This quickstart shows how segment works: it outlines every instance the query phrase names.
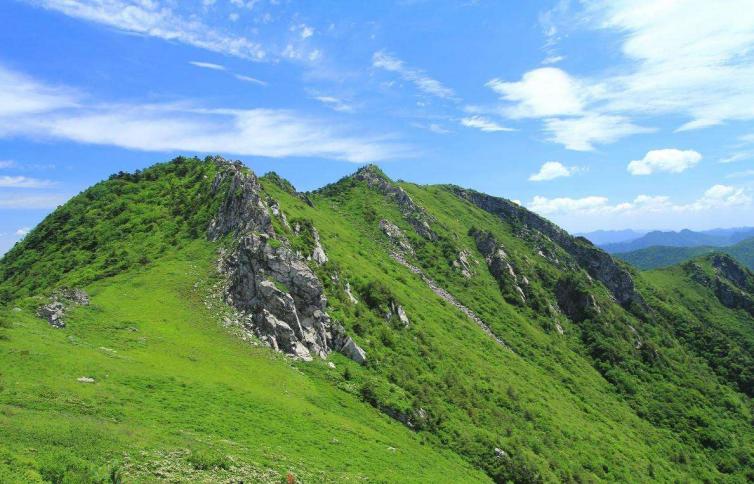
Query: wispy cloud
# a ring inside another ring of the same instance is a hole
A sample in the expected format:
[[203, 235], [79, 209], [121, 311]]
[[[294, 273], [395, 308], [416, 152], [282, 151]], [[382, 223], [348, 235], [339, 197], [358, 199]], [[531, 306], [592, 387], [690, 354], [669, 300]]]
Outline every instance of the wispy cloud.
[[45, 180], [21, 176], [0, 176], [0, 187], [11, 188], [45, 188], [56, 185], [55, 183], [49, 180]]
[[256, 84], [263, 86], [267, 86], [268, 84], [267, 82], [248, 76], [239, 74], [235, 74], [234, 77], [239, 80], [245, 82]]
[[15, 167], [16, 165], [15, 161], [9, 160], [0, 160], [0, 169], [5, 169]]
[[339, 98], [333, 96], [319, 95], [314, 97], [314, 99], [336, 111], [341, 112], [354, 112], [354, 107], [350, 104]]
[[224, 71], [226, 70], [225, 66], [213, 63], [197, 61], [191, 61], [188, 63], [197, 67], [213, 70]]
[[6, 195], [0, 194], [0, 208], [5, 209], [23, 210], [46, 209], [52, 209], [64, 203], [70, 197], [58, 194], [40, 195], [28, 196]]
[[255, 61], [267, 59], [268, 54], [261, 44], [244, 36], [235, 35], [220, 31], [204, 23], [195, 16], [186, 17], [181, 15], [162, 3], [152, 0], [129, 1], [125, 0], [25, 0], [29, 3], [76, 18], [109, 26], [126, 32], [144, 35], [182, 43], [215, 52]]
[[432, 78], [427, 75], [421, 70], [408, 67], [403, 61], [383, 51], [373, 53], [372, 62], [373, 67], [396, 73], [405, 80], [412, 83], [421, 91], [430, 95], [445, 99], [455, 99], [455, 94], [453, 90], [445, 86], [439, 81]]
[[22, 227], [24, 228], [20, 228], [15, 231], [15, 235], [20, 236], [25, 236], [32, 230], [28, 227]]
[[[89, 104], [77, 103], [74, 107], [62, 109], [57, 107], [70, 105], [51, 97], [44, 110], [38, 106], [34, 110], [8, 115], [0, 112], [0, 137], [15, 136], [61, 139], [83, 143], [116, 146], [129, 149], [149, 151], [174, 151], [215, 152], [272, 157], [318, 157], [344, 160], [358, 163], [412, 156], [411, 148], [386, 135], [360, 135], [348, 133], [324, 119], [301, 115], [295, 111], [278, 109], [208, 109], [191, 103], [139, 105]], [[39, 97], [37, 89], [41, 84], [33, 82], [26, 85], [13, 87], [20, 95], [35, 99]], [[0, 81], [4, 79], [18, 80], [19, 76], [1, 76], [6, 70], [0, 67]], [[0, 92], [7, 88], [0, 83]]]
[[548, 216], [561, 214], [574, 215], [603, 215], [618, 214], [631, 215], [653, 213], [666, 213], [697, 212], [731, 207], [752, 206], [752, 197], [743, 188], [726, 185], [718, 184], [709, 188], [695, 201], [685, 204], [674, 204], [668, 196], [639, 195], [630, 201], [611, 204], [608, 198], [603, 196], [590, 196], [579, 198], [560, 197], [556, 198], [550, 198], [542, 196], [535, 196], [527, 206], [535, 212]]
[[489, 119], [482, 116], [474, 115], [476, 116], [465, 117], [460, 120], [462, 125], [468, 127], [478, 129], [485, 132], [494, 132], [513, 131], [513, 129], [503, 126]]
[[[652, 0], [617, 0], [608, 2], [581, 1], [582, 10], [576, 13], [563, 2], [541, 18], [545, 30], [548, 54], [560, 36], [560, 25], [611, 32], [619, 37], [624, 58], [620, 64], [607, 66], [604, 70], [588, 77], [578, 77], [556, 67], [542, 67], [525, 73], [519, 81], [493, 79], [487, 84], [505, 101], [501, 111], [512, 119], [541, 118], [551, 140], [574, 150], [591, 150], [595, 144], [610, 143], [631, 135], [650, 132], [650, 128], [637, 125], [633, 119], [669, 115], [687, 118], [676, 130], [685, 131], [717, 125], [733, 120], [753, 120], [754, 113], [754, 60], [751, 54], [754, 47], [754, 16], [743, 13], [751, 10], [750, 0], [729, 0], [723, 8], [713, 2], [694, 0], [678, 2], [659, 2]], [[589, 134], [596, 127], [598, 135]]]

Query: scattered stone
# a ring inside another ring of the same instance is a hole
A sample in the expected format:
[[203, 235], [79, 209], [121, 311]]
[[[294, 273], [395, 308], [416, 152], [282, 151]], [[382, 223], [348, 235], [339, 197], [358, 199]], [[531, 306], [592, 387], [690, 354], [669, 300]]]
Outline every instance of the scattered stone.
[[333, 369], [337, 368], [336, 367], [336, 365], [332, 362], [328, 362], [327, 364], [328, 368]]
[[386, 235], [401, 251], [412, 255], [414, 254], [414, 250], [407, 238], [400, 228], [391, 222], [385, 219], [382, 219], [379, 224], [381, 229]]
[[75, 288], [62, 288], [53, 292], [50, 298], [50, 302], [38, 308], [37, 313], [38, 316], [48, 321], [49, 324], [56, 328], [64, 328], [66, 324], [64, 318], [66, 310], [72, 305], [89, 305], [89, 297], [87, 293], [81, 289]]
[[345, 290], [347, 297], [348, 295], [349, 301], [353, 304], [358, 304], [358, 301], [352, 293], [350, 283], [346, 282], [345, 286]]
[[501, 449], [496, 447], [494, 450], [496, 458], [506, 458], [509, 456], [508, 455], [505, 451]]
[[14, 307], [12, 311], [15, 312], [22, 312], [22, 309], [18, 307]]
[[95, 379], [90, 377], [82, 376], [77, 379], [78, 382], [83, 383], [89, 383], [87, 384], [95, 383]]

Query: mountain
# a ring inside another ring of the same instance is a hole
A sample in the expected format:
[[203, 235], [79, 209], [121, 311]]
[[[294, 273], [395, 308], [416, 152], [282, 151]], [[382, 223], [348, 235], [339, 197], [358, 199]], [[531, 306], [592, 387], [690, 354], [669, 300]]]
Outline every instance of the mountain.
[[604, 250], [612, 254], [629, 252], [655, 246], [672, 247], [695, 247], [706, 246], [721, 247], [731, 245], [749, 238], [754, 237], [754, 228], [741, 228], [739, 229], [716, 229], [708, 231], [697, 232], [685, 229], [678, 232], [668, 231], [652, 231], [637, 239], [625, 242], [598, 244]]
[[754, 275], [726, 255], [709, 255], [666, 270], [639, 273], [597, 247], [508, 200], [450, 185], [423, 186], [391, 180], [373, 165], [313, 192], [301, 193], [274, 173], [259, 177], [242, 164], [212, 157], [175, 159], [140, 172], [118, 174], [86, 190], [55, 211], [0, 260], [0, 482], [229, 482], [318, 482], [360, 480], [387, 482], [607, 482], [674, 481], [745, 482], [754, 479], [754, 429], [751, 424], [754, 378]]
[[627, 242], [638, 239], [648, 232], [642, 231], [638, 231], [630, 229], [624, 230], [599, 230], [590, 232], [574, 234], [580, 236], [581, 236], [589, 240], [594, 244], [600, 246], [608, 244]]
[[625, 261], [641, 269], [652, 269], [666, 267], [680, 263], [701, 255], [716, 252], [728, 254], [750, 270], [754, 270], [754, 238], [750, 238], [731, 246], [723, 247], [700, 246], [696, 247], [672, 247], [656, 246], [630, 252], [613, 254], [615, 257]]

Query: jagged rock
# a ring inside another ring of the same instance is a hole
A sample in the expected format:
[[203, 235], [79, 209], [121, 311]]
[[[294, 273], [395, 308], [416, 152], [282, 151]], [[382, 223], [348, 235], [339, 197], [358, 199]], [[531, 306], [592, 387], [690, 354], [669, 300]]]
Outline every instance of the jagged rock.
[[407, 327], [411, 324], [407, 316], [403, 307], [395, 302], [391, 300], [389, 310], [386, 316], [386, 319], [391, 320], [394, 314], [398, 319], [400, 323]]
[[367, 165], [356, 172], [353, 176], [354, 179], [364, 181], [372, 188], [395, 201], [405, 218], [419, 235], [429, 240], [437, 240], [437, 235], [432, 229], [430, 223], [434, 221], [432, 217], [421, 207], [415, 203], [404, 189], [396, 186], [374, 165]]
[[220, 171], [213, 181], [211, 188], [211, 194], [217, 194], [223, 186], [227, 184], [226, 194], [218, 213], [209, 224], [208, 233], [210, 240], [215, 240], [227, 234], [238, 234], [252, 231], [265, 232], [271, 235], [274, 233], [271, 226], [268, 207], [261, 196], [261, 187], [256, 176], [239, 162], [229, 162], [217, 157], [216, 161], [220, 167]]
[[[511, 201], [474, 191], [454, 186], [451, 188], [457, 196], [488, 212], [496, 215], [505, 221], [533, 229], [560, 247], [574, 258], [578, 264], [582, 267], [593, 277], [601, 282], [610, 291], [617, 302], [625, 306], [635, 304], [642, 308], [646, 307], [646, 303], [636, 289], [630, 273], [613, 259], [610, 255], [593, 245], [586, 239], [573, 237], [565, 231], [549, 221]], [[540, 249], [539, 254], [543, 257], [550, 259], [551, 255]]]
[[379, 226], [389, 239], [395, 244], [404, 252], [410, 254], [414, 255], [414, 250], [407, 238], [400, 228], [391, 222], [383, 218], [379, 223]]
[[452, 262], [453, 266], [460, 271], [463, 277], [467, 278], [471, 278], [473, 275], [473, 270], [471, 266], [471, 261], [473, 260], [470, 253], [465, 250], [459, 252], [457, 259]]
[[290, 228], [289, 223], [285, 214], [280, 207], [277, 201], [270, 199], [269, 204], [270, 210], [273, 215], [274, 216], [280, 219], [281, 222], [285, 227]]
[[350, 283], [346, 281], [345, 288], [345, 292], [348, 297], [350, 302], [353, 304], [358, 304], [358, 301], [352, 293]]
[[364, 364], [367, 360], [367, 356], [365, 351], [356, 344], [351, 337], [347, 337], [343, 344], [339, 349], [339, 351], [349, 358], [356, 362], [360, 364]]
[[720, 275], [732, 283], [737, 287], [742, 289], [750, 293], [754, 293], [754, 275], [747, 269], [742, 266], [733, 258], [726, 254], [715, 254], [711, 259], [712, 265]]
[[64, 328], [66, 324], [64, 320], [65, 313], [68, 308], [73, 305], [88, 305], [90, 301], [88, 295], [84, 290], [77, 288], [62, 288], [57, 290], [51, 295], [49, 303], [38, 308], [37, 313], [38, 316], [48, 321], [49, 324], [57, 328]]
[[601, 313], [601, 309], [597, 303], [596, 298], [583, 287], [578, 284], [575, 280], [569, 277], [564, 277], [557, 282], [555, 292], [559, 306], [565, 315], [569, 317], [572, 321], [579, 322], [590, 317], [593, 317]]
[[[519, 278], [509, 258], [502, 245], [498, 243], [492, 234], [488, 232], [474, 230], [469, 233], [475, 238], [478, 249], [485, 258], [489, 268], [490, 272], [504, 291], [511, 291], [515, 293], [520, 303], [525, 304], [527, 300], [526, 296], [523, 290], [519, 285]], [[525, 282], [528, 286], [528, 280], [524, 276], [521, 280]]]
[[[274, 213], [260, 195], [261, 188], [254, 174], [237, 163], [230, 163], [220, 159], [218, 163], [221, 169], [213, 184], [213, 192], [226, 184], [228, 188], [218, 214], [210, 223], [208, 234], [211, 239], [217, 239], [226, 235], [235, 235], [234, 250], [222, 253], [218, 268], [227, 278], [224, 294], [225, 300], [239, 312], [244, 327], [272, 348], [298, 358], [308, 360], [315, 356], [325, 358], [331, 350], [339, 350], [363, 363], [367, 355], [346, 335], [343, 327], [334, 322], [326, 312], [327, 301], [322, 283], [300, 254], [294, 252], [285, 238], [275, 235], [269, 213]], [[321, 253], [315, 249], [314, 259], [319, 263], [327, 262], [327, 258], [320, 246], [318, 233], [312, 227], [312, 233]], [[302, 230], [297, 223], [293, 230]]]
[[318, 231], [314, 228], [312, 228], [312, 234], [315, 244], [311, 257], [317, 264], [322, 265], [324, 264], [329, 260], [321, 244], [319, 235]]

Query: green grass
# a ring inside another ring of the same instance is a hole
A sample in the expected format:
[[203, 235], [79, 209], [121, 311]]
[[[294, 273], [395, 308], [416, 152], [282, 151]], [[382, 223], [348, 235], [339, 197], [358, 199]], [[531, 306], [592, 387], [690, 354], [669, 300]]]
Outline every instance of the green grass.
[[[408, 480], [437, 481], [448, 479], [457, 482], [485, 479], [454, 455], [423, 445], [417, 435], [337, 387], [344, 383], [341, 372], [350, 362], [337, 357], [338, 370], [328, 369], [323, 361], [306, 365], [311, 377], [301, 373], [291, 361], [262, 347], [255, 347], [231, 334], [205, 306], [201, 290], [210, 282], [214, 247], [206, 243], [196, 243], [150, 267], [97, 282], [89, 287], [92, 305], [75, 309], [66, 328], [58, 331], [33, 315], [31, 300], [21, 312], [5, 312], [2, 319], [11, 323], [0, 346], [1, 375], [0, 406], [0, 482], [31, 481], [36, 479], [107, 480], [114, 469], [128, 482], [133, 478], [151, 480], [166, 455], [176, 462], [161, 472], [193, 480], [242, 473], [282, 483], [289, 472], [302, 481], [315, 482], [365, 479], [388, 482]], [[81, 375], [95, 378], [94, 385], [76, 382]], [[193, 288], [194, 281], [202, 281], [200, 288]]]

